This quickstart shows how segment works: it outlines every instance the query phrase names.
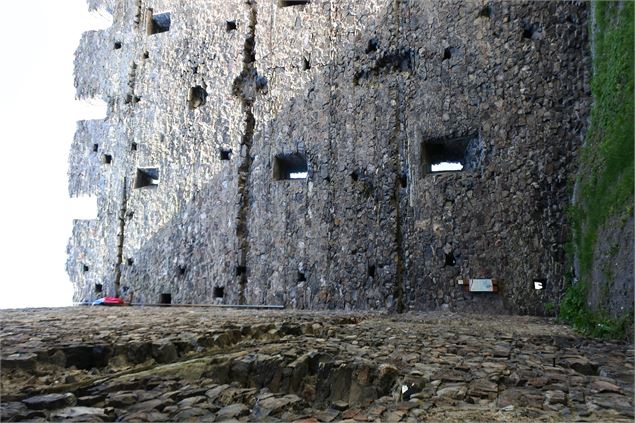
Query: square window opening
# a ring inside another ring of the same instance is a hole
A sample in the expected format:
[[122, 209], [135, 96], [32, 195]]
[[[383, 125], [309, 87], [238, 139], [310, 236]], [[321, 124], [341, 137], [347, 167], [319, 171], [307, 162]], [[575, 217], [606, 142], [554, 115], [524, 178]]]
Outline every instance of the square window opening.
[[306, 281], [306, 277], [304, 273], [299, 271], [298, 272], [297, 277], [297, 281], [300, 282], [304, 282]]
[[114, 44], [114, 48], [115, 50], [120, 49], [121, 49], [122, 45], [123, 44], [119, 41], [116, 41]]
[[223, 298], [224, 296], [224, 287], [216, 286], [213, 289], [213, 298]]
[[94, 287], [95, 292], [98, 293], [102, 293], [103, 291], [103, 285], [98, 283], [96, 283]]
[[170, 12], [162, 13], [158, 14], [154, 14], [152, 9], [148, 9], [147, 14], [147, 35], [152, 35], [161, 33], [166, 32], [170, 30], [171, 22], [171, 16]]
[[131, 151], [137, 151], [138, 145], [136, 142], [132, 142], [131, 145]]
[[482, 152], [482, 148], [478, 134], [474, 133], [467, 136], [453, 137], [454, 136], [429, 139], [423, 142], [421, 153], [422, 174], [453, 172], [474, 170], [480, 164]]
[[226, 31], [229, 32], [237, 30], [237, 22], [234, 20], [229, 20], [227, 21], [226, 22]]
[[162, 293], [161, 295], [160, 293], [159, 303], [164, 305], [171, 304], [172, 299], [171, 297], [171, 293]]
[[157, 187], [159, 183], [159, 167], [148, 167], [146, 168], [138, 168], [135, 180], [134, 188], [153, 187]]
[[297, 153], [291, 154], [282, 154], [278, 155], [274, 158], [273, 175], [274, 180], [300, 180], [308, 178], [308, 166], [306, 158], [302, 155]]
[[92, 151], [94, 152], [98, 152], [99, 145], [97, 144], [93, 144]]
[[112, 155], [106, 154], [104, 154], [102, 158], [102, 163], [107, 164], [111, 164], [112, 162]]

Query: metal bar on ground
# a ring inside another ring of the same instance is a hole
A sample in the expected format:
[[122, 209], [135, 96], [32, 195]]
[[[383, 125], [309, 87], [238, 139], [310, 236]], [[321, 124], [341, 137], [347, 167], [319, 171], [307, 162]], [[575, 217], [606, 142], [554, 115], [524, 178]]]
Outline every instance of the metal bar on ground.
[[[197, 308], [195, 307], [204, 308], [233, 308], [256, 309], [283, 309], [286, 307], [283, 305], [241, 305], [219, 304], [171, 304], [149, 303], [130, 303], [128, 304], [124, 304], [124, 306], [156, 307], [188, 307]], [[81, 302], [77, 303], [73, 303], [74, 306], [87, 305], [92, 305], [92, 302]]]

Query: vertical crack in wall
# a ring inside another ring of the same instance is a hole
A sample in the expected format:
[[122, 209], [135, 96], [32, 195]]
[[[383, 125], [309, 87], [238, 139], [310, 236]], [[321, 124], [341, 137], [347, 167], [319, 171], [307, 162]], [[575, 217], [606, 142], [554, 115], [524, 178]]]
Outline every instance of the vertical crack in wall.
[[127, 208], [127, 178], [124, 176], [123, 183], [122, 198], [119, 216], [119, 226], [117, 248], [117, 262], [115, 270], [115, 281], [114, 286], [115, 290], [114, 297], [119, 297], [120, 293], [121, 275], [121, 271], [123, 263], [123, 250], [125, 235], [125, 227]]
[[247, 36], [244, 43], [243, 58], [243, 68], [241, 73], [235, 80], [233, 86], [233, 94], [240, 98], [243, 112], [245, 116], [245, 128], [241, 143], [241, 150], [245, 148], [241, 155], [243, 159], [239, 166], [238, 173], [238, 183], [239, 209], [236, 224], [236, 232], [239, 250], [238, 265], [241, 269], [239, 285], [239, 304], [244, 304], [246, 300], [245, 293], [247, 282], [247, 256], [249, 251], [248, 230], [248, 220], [250, 208], [249, 199], [249, 181], [252, 163], [251, 150], [255, 127], [255, 118], [253, 112], [253, 105], [255, 98], [255, 89], [258, 78], [256, 69], [254, 64], [256, 59], [256, 41], [257, 5], [255, 0], [247, 1], [251, 9]]
[[[400, 203], [401, 185], [400, 175], [402, 174], [401, 165], [401, 152], [400, 143], [401, 121], [401, 102], [402, 96], [399, 76], [395, 79], [394, 97], [395, 107], [394, 112], [395, 126], [390, 140], [390, 144], [393, 148], [394, 167], [395, 171], [394, 176], [394, 184], [392, 200], [395, 210], [395, 244], [397, 256], [396, 257], [396, 271], [393, 292], [395, 300], [395, 311], [401, 313], [405, 311], [404, 296], [404, 267], [403, 260], [404, 256], [403, 247], [402, 220]], [[395, 17], [395, 24], [396, 32], [395, 38], [398, 44], [400, 40], [400, 26], [401, 22], [400, 5], [400, 0], [394, 0], [393, 4]]]

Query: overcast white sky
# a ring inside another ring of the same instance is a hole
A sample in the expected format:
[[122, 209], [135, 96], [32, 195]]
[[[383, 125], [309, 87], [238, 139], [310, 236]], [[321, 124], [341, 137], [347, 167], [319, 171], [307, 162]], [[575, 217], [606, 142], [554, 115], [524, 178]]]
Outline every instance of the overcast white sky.
[[0, 275], [0, 308], [71, 305], [72, 299], [72, 287], [65, 271], [66, 245], [71, 232], [73, 218], [87, 217], [87, 209], [68, 198], [67, 181], [68, 157], [77, 119], [91, 117], [74, 99], [73, 74], [73, 56], [82, 32], [91, 29], [102, 28], [109, 23], [88, 13], [85, 0], [33, 0], [28, 1], [7, 1], [3, 3], [3, 22], [0, 26], [0, 38], [2, 45], [0, 52], [0, 109], [2, 120], [2, 152], [0, 156], [0, 182], [1, 186], [0, 225], [2, 268]]

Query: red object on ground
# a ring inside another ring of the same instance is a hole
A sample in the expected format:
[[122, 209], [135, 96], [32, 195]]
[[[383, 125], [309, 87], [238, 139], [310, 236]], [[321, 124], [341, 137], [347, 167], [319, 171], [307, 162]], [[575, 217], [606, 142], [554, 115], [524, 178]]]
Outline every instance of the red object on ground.
[[125, 303], [124, 302], [121, 298], [115, 297], [104, 297], [103, 299], [103, 303], [101, 304], [108, 305], [122, 305]]

